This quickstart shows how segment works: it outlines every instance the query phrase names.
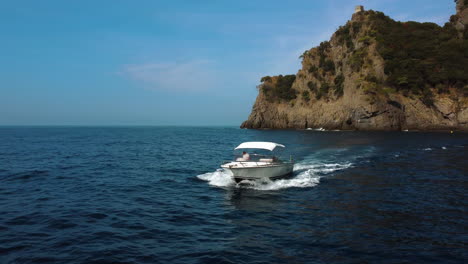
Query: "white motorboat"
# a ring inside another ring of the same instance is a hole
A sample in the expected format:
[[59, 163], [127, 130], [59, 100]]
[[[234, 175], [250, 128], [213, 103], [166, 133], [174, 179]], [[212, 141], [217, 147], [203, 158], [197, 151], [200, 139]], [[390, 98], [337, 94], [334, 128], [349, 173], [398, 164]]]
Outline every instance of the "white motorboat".
[[[290, 157], [290, 161], [283, 161], [276, 156], [274, 150], [279, 147], [281, 148], [285, 148], [285, 146], [277, 143], [269, 142], [244, 142], [234, 149], [237, 150], [244, 150], [243, 155], [236, 157], [235, 161], [224, 162], [221, 166], [224, 170], [230, 173], [232, 177], [237, 183], [243, 180], [255, 180], [265, 178], [273, 179], [287, 176], [292, 174], [294, 163]], [[258, 153], [266, 150], [270, 152], [267, 155]]]

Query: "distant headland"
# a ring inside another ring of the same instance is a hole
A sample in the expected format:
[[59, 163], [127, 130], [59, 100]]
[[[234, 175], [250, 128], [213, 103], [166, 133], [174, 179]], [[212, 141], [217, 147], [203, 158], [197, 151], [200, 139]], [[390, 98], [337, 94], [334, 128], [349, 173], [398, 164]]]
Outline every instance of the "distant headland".
[[403, 22], [395, 21], [381, 12], [365, 10], [363, 6], [357, 6], [351, 20], [337, 30], [328, 41], [323, 42], [318, 46], [304, 52], [301, 56], [302, 68], [294, 75], [265, 76], [258, 87], [259, 93], [249, 117], [240, 127], [245, 128], [301, 129], [314, 128], [353, 130], [468, 130], [468, 0], [457, 0], [456, 5], [456, 14], [442, 27], [434, 23]]

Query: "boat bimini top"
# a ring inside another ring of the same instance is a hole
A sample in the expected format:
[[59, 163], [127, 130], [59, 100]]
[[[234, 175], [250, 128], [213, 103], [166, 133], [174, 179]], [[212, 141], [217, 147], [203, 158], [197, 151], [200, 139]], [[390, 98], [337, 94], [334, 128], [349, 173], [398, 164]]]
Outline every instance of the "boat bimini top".
[[235, 148], [235, 150], [240, 149], [263, 149], [267, 150], [272, 151], [277, 147], [280, 147], [285, 148], [285, 146], [281, 144], [279, 144], [272, 142], [244, 142]]

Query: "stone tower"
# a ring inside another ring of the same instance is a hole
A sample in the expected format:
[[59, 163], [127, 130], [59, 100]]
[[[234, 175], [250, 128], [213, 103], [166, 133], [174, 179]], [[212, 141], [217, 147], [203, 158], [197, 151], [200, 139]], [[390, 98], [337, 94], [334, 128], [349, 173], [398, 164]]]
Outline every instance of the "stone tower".
[[355, 13], [354, 11], [355, 14], [361, 12], [362, 12], [364, 11], [364, 7], [361, 5], [359, 5], [355, 7]]

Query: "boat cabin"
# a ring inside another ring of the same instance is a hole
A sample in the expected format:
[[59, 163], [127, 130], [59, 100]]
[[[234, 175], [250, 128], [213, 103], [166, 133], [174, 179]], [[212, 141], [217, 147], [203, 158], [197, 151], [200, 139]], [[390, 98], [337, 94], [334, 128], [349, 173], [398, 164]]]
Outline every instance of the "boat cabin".
[[271, 142], [244, 142], [234, 149], [238, 152], [235, 155], [235, 161], [242, 162], [264, 162], [271, 163], [279, 161], [278, 157], [277, 157], [273, 151], [278, 147], [282, 148], [286, 147], [283, 145]]

